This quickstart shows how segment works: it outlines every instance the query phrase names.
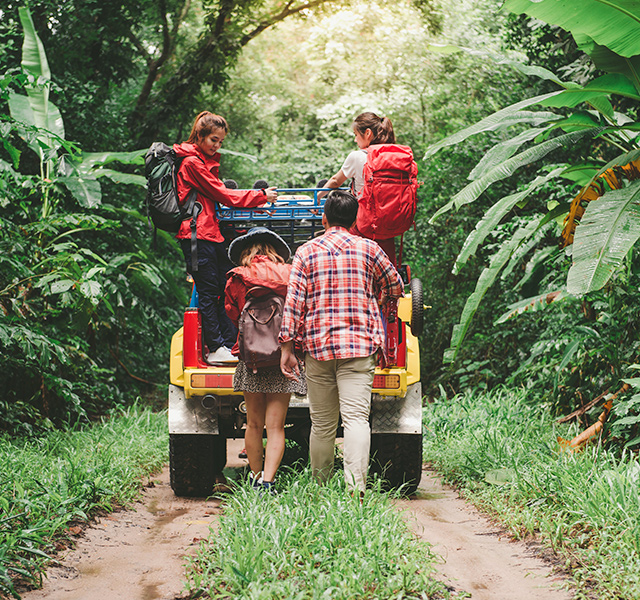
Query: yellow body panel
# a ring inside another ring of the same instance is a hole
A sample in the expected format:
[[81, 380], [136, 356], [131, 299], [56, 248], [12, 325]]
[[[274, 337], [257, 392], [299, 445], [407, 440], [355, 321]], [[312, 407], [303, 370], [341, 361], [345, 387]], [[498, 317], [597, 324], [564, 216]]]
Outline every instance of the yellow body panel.
[[172, 337], [170, 352], [170, 382], [174, 385], [184, 387], [184, 372], [182, 356], [183, 356], [183, 328], [181, 327]]

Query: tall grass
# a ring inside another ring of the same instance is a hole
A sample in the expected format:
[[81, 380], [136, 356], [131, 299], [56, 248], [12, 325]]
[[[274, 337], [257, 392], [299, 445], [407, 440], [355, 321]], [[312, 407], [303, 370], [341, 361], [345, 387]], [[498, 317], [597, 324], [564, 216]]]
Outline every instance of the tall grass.
[[16, 578], [39, 584], [41, 574], [57, 544], [68, 538], [68, 527], [74, 522], [87, 520], [98, 510], [111, 510], [117, 505], [127, 504], [137, 496], [143, 478], [159, 470], [167, 459], [168, 438], [166, 430], [166, 416], [135, 407], [115, 413], [111, 418], [93, 426], [72, 431], [53, 431], [38, 439], [13, 439], [6, 435], [0, 437], [0, 577], [0, 593], [19, 597], [14, 586]]
[[596, 443], [578, 453], [561, 451], [556, 439], [558, 435], [570, 437], [577, 433], [566, 426], [558, 427], [543, 406], [529, 406], [524, 392], [499, 389], [489, 393], [469, 393], [447, 400], [439, 400], [425, 409], [425, 457], [448, 481], [460, 485], [468, 496], [485, 510], [490, 510], [518, 537], [536, 536], [556, 551], [575, 580], [577, 588], [576, 598], [621, 599], [640, 599], [640, 465], [635, 455], [617, 456]]
[[307, 470], [302, 473], [291, 471], [280, 479], [280, 493], [276, 496], [262, 496], [245, 484], [241, 484], [227, 503], [218, 527], [201, 546], [197, 555], [190, 559], [187, 567], [189, 592], [211, 598], [239, 598], [255, 600], [277, 599], [308, 600], [314, 599], [441, 598], [448, 597], [444, 586], [432, 578], [433, 564], [438, 559], [429, 551], [429, 546], [413, 537], [387, 495], [377, 490], [368, 490], [362, 501], [346, 492], [342, 477], [334, 477], [326, 486], [318, 486]]

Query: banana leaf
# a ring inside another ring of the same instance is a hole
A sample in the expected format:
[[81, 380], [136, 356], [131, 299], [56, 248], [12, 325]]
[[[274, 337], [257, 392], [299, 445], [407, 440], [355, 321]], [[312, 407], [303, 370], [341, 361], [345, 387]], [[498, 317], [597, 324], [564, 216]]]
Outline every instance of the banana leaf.
[[[510, 275], [517, 264], [521, 262], [525, 255], [529, 253], [535, 246], [539, 244], [542, 239], [547, 233], [551, 226], [550, 224], [545, 227], [539, 227], [537, 231], [527, 240], [520, 245], [513, 253], [510, 258], [508, 263], [501, 273], [501, 280], [505, 280]], [[549, 254], [548, 250], [555, 251], [555, 246], [550, 248], [545, 248], [536, 254], [537, 259], [543, 260], [545, 256]], [[533, 259], [528, 264], [531, 268], [535, 265], [537, 261]], [[515, 288], [519, 287], [516, 284]]]
[[[59, 137], [64, 139], [64, 125], [59, 111], [49, 100], [49, 87], [51, 76], [44, 48], [36, 32], [30, 13], [27, 8], [21, 7], [19, 11], [20, 20], [24, 31], [24, 39], [22, 51], [22, 67], [34, 77], [35, 83], [27, 87], [27, 91], [32, 113], [32, 121], [23, 121], [29, 124], [50, 131]], [[49, 140], [47, 145], [52, 145], [53, 141]]]
[[541, 95], [518, 102], [492, 114], [478, 122], [456, 133], [449, 136], [427, 148], [424, 156], [425, 160], [443, 148], [457, 144], [472, 136], [482, 132], [495, 130], [520, 123], [541, 124], [560, 117], [554, 113], [548, 112], [521, 111], [525, 108], [537, 104], [562, 92], [562, 89], [550, 93]]
[[474, 181], [482, 173], [500, 164], [515, 154], [521, 146], [547, 131], [549, 127], [543, 128], [535, 128], [526, 130], [513, 138], [501, 142], [490, 149], [477, 164], [467, 178]]
[[537, 312], [546, 308], [551, 304], [565, 299], [571, 297], [565, 290], [558, 290], [527, 298], [512, 304], [508, 307], [508, 311], [499, 317], [494, 323], [494, 325], [502, 324], [508, 320], [517, 316], [525, 312]]
[[534, 146], [520, 153], [501, 164], [491, 169], [476, 180], [466, 186], [460, 191], [445, 205], [434, 214], [428, 222], [432, 224], [439, 216], [455, 207], [456, 209], [466, 204], [473, 202], [492, 184], [510, 176], [519, 168], [537, 161], [558, 148], [574, 143], [587, 136], [594, 136], [600, 133], [601, 127], [592, 129], [568, 133]]
[[101, 204], [101, 190], [99, 182], [94, 177], [77, 177], [70, 176], [56, 178], [56, 182], [63, 184], [79, 202], [81, 206], [88, 208], [93, 208]]
[[606, 47], [598, 44], [588, 35], [578, 33], [574, 33], [573, 36], [579, 48], [584, 52], [589, 55], [598, 69], [608, 73], [621, 73], [630, 79], [633, 83], [637, 92], [640, 93], [640, 54], [629, 57], [623, 57]]
[[461, 344], [465, 337], [472, 320], [485, 294], [495, 281], [513, 253], [521, 243], [536, 232], [543, 217], [541, 216], [532, 220], [528, 225], [517, 230], [512, 237], [503, 242], [499, 250], [491, 259], [489, 267], [484, 269], [477, 280], [475, 290], [467, 299], [458, 324], [454, 324], [450, 346], [443, 354], [443, 363], [450, 363], [454, 361]]
[[631, 57], [640, 54], [640, 3], [636, 0], [580, 0], [573, 9], [567, 6], [568, 3], [555, 0], [506, 0], [503, 7], [514, 13], [523, 13], [551, 24], [557, 25], [574, 34], [588, 35], [598, 44], [606, 47], [623, 57]]
[[576, 230], [573, 245], [573, 264], [569, 271], [567, 282], [567, 289], [569, 293], [579, 296], [602, 288], [621, 265], [626, 255], [640, 237], [640, 179], [624, 188], [607, 192], [595, 202], [590, 202]]
[[452, 270], [452, 274], [457, 274], [462, 266], [471, 256], [475, 254], [478, 248], [501, 221], [506, 214], [536, 189], [551, 179], [557, 177], [563, 171], [563, 167], [553, 171], [546, 176], [537, 177], [525, 190], [502, 198], [488, 209], [486, 213], [466, 239], [462, 249], [459, 254]]
[[559, 94], [553, 97], [540, 102], [541, 106], [558, 107], [567, 107], [572, 108], [583, 102], [590, 102], [602, 96], [615, 95], [629, 98], [636, 101], [640, 101], [640, 97], [633, 84], [627, 77], [621, 74], [607, 74], [592, 81], [583, 87], [566, 89]]

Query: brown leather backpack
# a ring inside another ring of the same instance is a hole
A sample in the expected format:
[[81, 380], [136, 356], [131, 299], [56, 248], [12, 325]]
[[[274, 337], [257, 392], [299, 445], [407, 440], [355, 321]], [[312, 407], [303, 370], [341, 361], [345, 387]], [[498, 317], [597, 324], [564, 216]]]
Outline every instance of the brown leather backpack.
[[271, 367], [279, 365], [281, 353], [278, 338], [281, 326], [283, 310], [285, 299], [272, 290], [264, 287], [253, 287], [247, 292], [245, 304], [239, 318], [238, 329], [239, 333], [238, 340], [240, 358], [249, 368], [255, 372], [262, 367]]

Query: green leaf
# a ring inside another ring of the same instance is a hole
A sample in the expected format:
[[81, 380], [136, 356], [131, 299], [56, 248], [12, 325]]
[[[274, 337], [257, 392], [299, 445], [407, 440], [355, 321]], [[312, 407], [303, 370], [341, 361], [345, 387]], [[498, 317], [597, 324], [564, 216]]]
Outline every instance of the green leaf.
[[95, 178], [89, 177], [58, 177], [57, 182], [62, 183], [72, 194], [80, 204], [82, 206], [88, 208], [93, 208], [101, 204], [101, 195], [100, 184]]
[[576, 228], [573, 246], [573, 264], [569, 271], [567, 285], [568, 292], [578, 296], [602, 288], [620, 265], [631, 248], [640, 237], [640, 181], [635, 181], [626, 188], [610, 191], [597, 200], [589, 203], [579, 224]]
[[[24, 38], [22, 52], [22, 65], [25, 70], [32, 74], [35, 79], [35, 84], [27, 87], [28, 98], [33, 112], [34, 121], [28, 123], [33, 124], [42, 129], [50, 131], [59, 137], [64, 139], [64, 125], [59, 111], [49, 100], [49, 88], [51, 76], [44, 48], [36, 32], [30, 13], [27, 8], [21, 7], [19, 13], [24, 32]], [[52, 146], [54, 141], [50, 141], [47, 145]]]
[[512, 175], [519, 168], [537, 161], [557, 149], [576, 142], [585, 136], [593, 136], [600, 132], [600, 128], [591, 130], [585, 130], [564, 134], [534, 146], [522, 152], [493, 168], [457, 193], [447, 204], [439, 209], [428, 222], [433, 223], [440, 215], [450, 210], [475, 201], [490, 185]]
[[[513, 253], [507, 265], [501, 274], [501, 278], [503, 281], [510, 275], [517, 264], [522, 261], [525, 255], [529, 253], [541, 240], [546, 234], [549, 228], [550, 227], [538, 227], [538, 229], [532, 237], [527, 241], [521, 244]], [[556, 247], [553, 247], [544, 249], [539, 253], [541, 261], [544, 257], [544, 254], [550, 251], [555, 251]], [[531, 264], [535, 264], [535, 260]]]
[[605, 72], [612, 73], [620, 73], [630, 79], [634, 84], [636, 91], [640, 94], [640, 54], [629, 57], [623, 57], [604, 46], [598, 44], [590, 37], [584, 34], [574, 33], [573, 36], [579, 48], [590, 56], [597, 68]]
[[524, 227], [519, 228], [513, 235], [503, 243], [498, 251], [491, 259], [490, 266], [484, 269], [477, 280], [475, 290], [467, 299], [458, 324], [454, 324], [450, 346], [445, 352], [443, 358], [444, 363], [453, 362], [474, 316], [485, 294], [494, 282], [513, 253], [521, 243], [536, 232], [543, 217], [539, 217], [533, 220]]
[[[561, 93], [540, 103], [542, 106], [557, 107], [574, 107], [583, 102], [592, 102], [596, 99], [602, 96], [615, 95], [626, 97], [640, 102], [640, 96], [637, 92], [633, 84], [626, 76], [619, 74], [609, 74], [598, 78], [590, 82], [582, 88], [573, 88], [562, 91]], [[613, 115], [612, 107], [609, 115]]]
[[55, 281], [51, 284], [50, 289], [50, 294], [56, 294], [65, 292], [72, 288], [76, 283], [72, 280], [64, 279], [66, 280], [61, 280]]
[[98, 166], [104, 165], [113, 162], [117, 162], [124, 164], [144, 165], [144, 156], [147, 150], [145, 149], [131, 152], [112, 152], [82, 153], [80, 162], [73, 165], [80, 171], [86, 172]]
[[501, 324], [514, 317], [526, 312], [537, 312], [546, 308], [553, 303], [571, 297], [566, 291], [562, 290], [543, 294], [527, 298], [509, 306], [507, 311], [494, 322], [494, 325]]
[[452, 274], [457, 274], [462, 266], [469, 258], [475, 254], [479, 246], [483, 243], [486, 238], [502, 220], [506, 214], [536, 189], [551, 179], [558, 176], [562, 169], [557, 169], [546, 176], [537, 177], [526, 189], [520, 192], [504, 197], [489, 208], [481, 220], [477, 223], [475, 228], [466, 239], [462, 249], [459, 254], [452, 270]]
[[528, 123], [535, 125], [559, 118], [555, 113], [543, 112], [522, 111], [520, 110], [538, 103], [563, 92], [559, 90], [551, 93], [538, 96], [521, 101], [494, 113], [471, 126], [449, 136], [427, 148], [424, 156], [425, 160], [434, 154], [442, 148], [457, 144], [472, 136], [482, 132], [495, 130], [519, 123]]
[[106, 177], [110, 179], [116, 183], [136, 185], [146, 187], [147, 181], [144, 176], [121, 172], [108, 169], [98, 169], [93, 171], [92, 170], [92, 175], [97, 178]]
[[526, 130], [511, 139], [501, 142], [489, 150], [477, 164], [467, 178], [474, 181], [482, 173], [500, 164], [515, 154], [522, 145], [530, 141], [548, 129], [547, 127], [544, 128], [537, 128]]
[[500, 468], [498, 469], [494, 469], [487, 472], [484, 478], [484, 481], [490, 484], [495, 485], [504, 485], [513, 481], [517, 480], [517, 474], [515, 470], [510, 468]]
[[612, 50], [622, 56], [629, 57], [640, 54], [640, 37], [638, 33], [640, 26], [640, 4], [635, 0], [582, 0], [574, 6], [569, 3], [552, 0], [505, 0], [504, 7], [513, 13], [524, 13], [548, 23], [557, 25], [574, 34], [582, 34], [591, 37], [595, 42]]

